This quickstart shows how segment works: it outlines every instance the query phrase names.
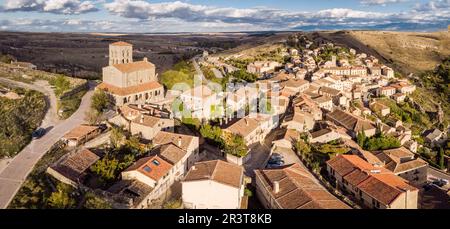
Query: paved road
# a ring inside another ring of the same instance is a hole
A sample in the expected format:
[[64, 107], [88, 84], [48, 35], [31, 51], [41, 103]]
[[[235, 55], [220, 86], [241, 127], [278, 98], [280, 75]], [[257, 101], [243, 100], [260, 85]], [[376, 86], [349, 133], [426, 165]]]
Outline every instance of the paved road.
[[22, 150], [8, 165], [0, 174], [0, 208], [6, 208], [17, 192], [26, 178], [40, 158], [66, 133], [80, 124], [84, 123], [85, 112], [89, 109], [93, 92], [92, 88], [89, 90], [83, 98], [79, 108], [72, 116], [65, 120], [58, 123], [45, 135], [41, 138], [33, 141]]
[[[197, 73], [196, 75], [201, 77], [202, 78], [198, 80], [200, 80], [206, 82], [207, 80], [202, 71], [199, 65], [198, 64], [197, 59], [199, 59], [202, 57], [197, 56], [193, 58], [192, 57], [192, 62], [195, 69]], [[195, 80], [194, 78], [194, 83], [196, 83]]]

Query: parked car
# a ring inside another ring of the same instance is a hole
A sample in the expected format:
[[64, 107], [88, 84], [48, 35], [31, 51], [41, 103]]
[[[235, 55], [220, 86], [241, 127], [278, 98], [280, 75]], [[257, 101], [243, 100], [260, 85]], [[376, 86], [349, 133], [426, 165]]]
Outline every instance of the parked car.
[[46, 133], [46, 129], [42, 128], [39, 128], [33, 132], [32, 135], [32, 139], [38, 139], [45, 135]]
[[442, 187], [448, 184], [448, 180], [444, 179], [439, 179], [434, 181], [431, 183], [439, 187]]
[[284, 159], [282, 155], [277, 154], [273, 154], [270, 158], [268, 162], [266, 167], [269, 168], [274, 168], [284, 166], [285, 163], [283, 159]]

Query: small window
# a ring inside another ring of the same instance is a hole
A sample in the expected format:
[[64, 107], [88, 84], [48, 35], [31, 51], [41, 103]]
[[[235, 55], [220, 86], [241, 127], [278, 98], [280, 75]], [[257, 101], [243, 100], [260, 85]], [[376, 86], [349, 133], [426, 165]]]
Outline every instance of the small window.
[[149, 166], [145, 166], [143, 169], [145, 170], [143, 171], [150, 172], [151, 172], [151, 168]]
[[157, 166], [161, 165], [160, 164], [160, 162], [155, 159], [155, 160], [152, 161], [153, 164]]

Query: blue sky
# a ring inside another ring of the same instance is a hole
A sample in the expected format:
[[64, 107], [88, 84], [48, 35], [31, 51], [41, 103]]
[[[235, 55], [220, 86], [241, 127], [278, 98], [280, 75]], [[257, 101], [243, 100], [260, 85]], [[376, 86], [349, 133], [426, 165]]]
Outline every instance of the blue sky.
[[202, 0], [174, 1], [152, 0], [0, 0], [0, 30], [38, 31], [51, 32], [59, 31], [70, 32], [215, 32], [278, 30], [309, 30], [354, 29], [403, 30], [444, 30], [450, 22], [450, 0], [308, 0], [218, 0], [212, 1]]

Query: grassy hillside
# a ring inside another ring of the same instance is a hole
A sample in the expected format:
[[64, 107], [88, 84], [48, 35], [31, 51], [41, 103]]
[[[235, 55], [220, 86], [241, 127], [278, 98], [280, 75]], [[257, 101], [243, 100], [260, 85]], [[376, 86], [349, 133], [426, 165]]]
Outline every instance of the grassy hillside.
[[398, 32], [376, 31], [341, 31], [339, 32], [324, 32], [319, 34], [323, 37], [338, 43], [342, 43], [348, 46], [375, 56], [383, 60], [399, 71], [405, 74], [416, 73], [433, 69], [445, 58], [450, 56], [450, 34], [447, 32], [421, 33], [415, 32]]
[[13, 156], [21, 150], [24, 146], [28, 144], [31, 139], [32, 132], [37, 128], [44, 117], [46, 106], [44, 95], [35, 91], [25, 91], [21, 89], [13, 89], [17, 93], [23, 95], [22, 99], [13, 100], [0, 97], [0, 120], [2, 120], [0, 123], [0, 158], [7, 156]]

